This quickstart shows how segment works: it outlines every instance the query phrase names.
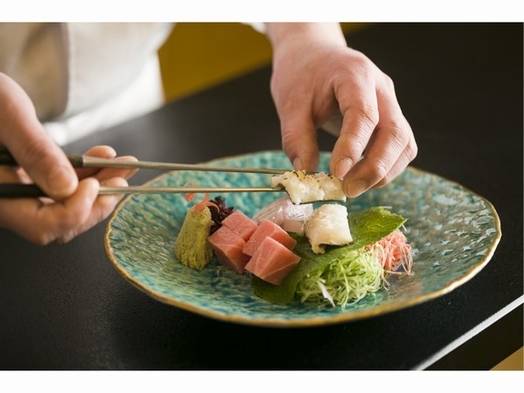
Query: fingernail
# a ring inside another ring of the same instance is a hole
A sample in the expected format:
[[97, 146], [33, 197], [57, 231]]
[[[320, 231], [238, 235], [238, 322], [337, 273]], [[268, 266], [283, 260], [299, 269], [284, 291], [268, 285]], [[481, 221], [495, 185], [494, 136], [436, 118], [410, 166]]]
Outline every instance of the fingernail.
[[67, 195], [72, 188], [74, 176], [70, 169], [64, 166], [57, 166], [50, 171], [47, 177], [47, 184], [50, 191], [57, 195]]
[[300, 170], [302, 169], [302, 165], [300, 157], [296, 157], [293, 162], [293, 166], [294, 170]]
[[367, 188], [367, 185], [364, 181], [360, 180], [356, 180], [351, 182], [346, 186], [346, 195], [353, 198], [358, 196], [364, 192]]
[[353, 165], [352, 161], [348, 158], [343, 158], [337, 162], [335, 166], [335, 170], [333, 174], [336, 177], [340, 179], [344, 178], [344, 177], [349, 171]]

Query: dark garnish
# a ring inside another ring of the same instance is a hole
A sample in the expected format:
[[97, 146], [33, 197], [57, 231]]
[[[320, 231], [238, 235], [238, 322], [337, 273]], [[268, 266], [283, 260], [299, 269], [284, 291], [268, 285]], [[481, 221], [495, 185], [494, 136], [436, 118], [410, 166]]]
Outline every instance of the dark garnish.
[[234, 211], [234, 207], [228, 207], [225, 202], [225, 199], [219, 196], [210, 201], [216, 205], [216, 208], [210, 206], [209, 208], [211, 212], [211, 216], [213, 223], [210, 229], [210, 234], [212, 234], [222, 226], [222, 221]]

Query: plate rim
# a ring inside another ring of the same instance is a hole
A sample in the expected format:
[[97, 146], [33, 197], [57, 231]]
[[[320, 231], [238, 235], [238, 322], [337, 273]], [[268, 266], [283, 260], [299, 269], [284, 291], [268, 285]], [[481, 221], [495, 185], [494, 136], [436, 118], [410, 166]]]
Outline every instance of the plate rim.
[[[188, 302], [178, 300], [153, 290], [129, 274], [116, 259], [110, 239], [113, 228], [113, 223], [117, 218], [119, 213], [133, 197], [133, 194], [128, 195], [122, 199], [109, 217], [104, 234], [104, 244], [107, 256], [114, 268], [131, 284], [145, 294], [162, 303], [182, 309], [202, 316], [221, 321], [263, 327], [290, 327], [288, 328], [323, 326], [359, 320], [389, 313], [421, 304], [449, 293], [470, 280], [487, 265], [493, 256], [502, 236], [501, 221], [494, 205], [484, 197], [457, 182], [435, 173], [431, 172], [410, 165], [405, 169], [421, 174], [434, 176], [454, 185], [483, 201], [491, 211], [495, 222], [496, 235], [482, 259], [465, 274], [438, 290], [409, 299], [377, 306], [371, 309], [360, 310], [352, 313], [344, 313], [322, 317], [315, 317], [291, 319], [248, 317], [232, 314], [226, 314], [200, 307]], [[265, 150], [261, 151], [221, 157], [204, 162], [206, 164], [235, 159], [247, 158], [251, 156], [265, 154], [284, 154], [279, 150]], [[176, 171], [170, 171], [159, 175], [142, 184], [148, 186], [170, 175]], [[332, 153], [321, 151], [320, 155]]]

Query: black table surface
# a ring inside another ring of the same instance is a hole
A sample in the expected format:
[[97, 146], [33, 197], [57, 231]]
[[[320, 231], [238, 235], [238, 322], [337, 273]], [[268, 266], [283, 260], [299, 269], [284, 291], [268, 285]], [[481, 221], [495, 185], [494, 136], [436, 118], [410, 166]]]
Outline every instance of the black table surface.
[[[349, 45], [366, 53], [382, 70], [393, 78], [400, 103], [415, 132], [420, 152], [413, 165], [457, 182], [494, 203], [502, 223], [502, 239], [490, 263], [471, 280], [442, 297], [402, 310], [364, 320], [312, 328], [261, 328], [218, 321], [160, 303], [129, 284], [109, 263], [103, 241], [107, 220], [66, 245], [34, 246], [5, 230], [0, 230], [0, 369], [45, 370], [101, 369], [256, 370], [328, 370], [489, 369], [523, 345], [522, 305], [523, 301], [522, 215], [523, 167], [523, 24], [437, 24], [375, 24], [348, 35]], [[270, 66], [221, 85], [171, 103], [150, 114], [65, 146], [66, 152], [81, 153], [94, 144], [110, 144], [121, 154], [131, 154], [141, 159], [195, 163], [226, 156], [281, 148], [279, 124], [269, 92]], [[138, 185], [160, 174], [141, 170], [131, 182]], [[335, 139], [323, 132], [318, 139], [322, 150], [330, 150]]]

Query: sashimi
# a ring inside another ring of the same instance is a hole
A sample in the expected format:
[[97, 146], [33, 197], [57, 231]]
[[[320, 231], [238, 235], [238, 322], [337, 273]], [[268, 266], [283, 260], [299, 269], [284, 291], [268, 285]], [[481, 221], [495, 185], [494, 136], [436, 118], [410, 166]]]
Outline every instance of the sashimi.
[[219, 262], [224, 266], [225, 266], [240, 274], [244, 273], [245, 269], [245, 265], [249, 262], [250, 256], [243, 253], [243, 249], [246, 243], [244, 239], [225, 226], [224, 225], [208, 237], [208, 241], [215, 253]]
[[299, 262], [301, 258], [285, 246], [278, 241], [270, 237], [265, 237], [250, 260], [245, 267], [245, 269], [261, 279], [275, 285], [279, 285], [295, 267]]
[[239, 210], [236, 210], [228, 216], [222, 221], [222, 225], [226, 227], [236, 234], [240, 236], [244, 241], [248, 240], [258, 227], [255, 221], [252, 220]]
[[262, 220], [267, 219], [282, 227], [286, 231], [303, 235], [303, 227], [305, 222], [311, 215], [314, 209], [313, 204], [294, 204], [287, 195], [277, 199], [264, 207], [253, 216], [253, 221], [259, 224]]
[[332, 203], [330, 204], [325, 204], [316, 209], [311, 216], [306, 222], [304, 226], [304, 231], [312, 247], [313, 252], [319, 254], [325, 252], [325, 245], [333, 245], [340, 246], [349, 244], [353, 241], [349, 226], [348, 218], [348, 214], [346, 206], [339, 204]]
[[336, 200], [345, 201], [346, 197], [343, 191], [341, 180], [331, 175], [324, 172], [309, 174], [302, 170], [293, 170], [272, 177], [272, 185], [276, 186], [280, 185], [284, 187], [290, 198], [294, 204], [308, 203], [312, 202], [330, 200]]
[[243, 249], [244, 254], [251, 256], [255, 254], [256, 250], [260, 247], [265, 238], [270, 237], [281, 243], [290, 250], [298, 243], [287, 232], [278, 225], [269, 220], [262, 220], [254, 232], [246, 243]]

